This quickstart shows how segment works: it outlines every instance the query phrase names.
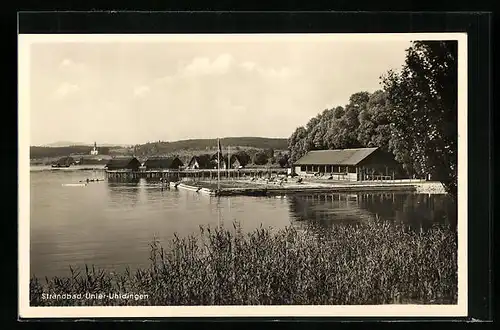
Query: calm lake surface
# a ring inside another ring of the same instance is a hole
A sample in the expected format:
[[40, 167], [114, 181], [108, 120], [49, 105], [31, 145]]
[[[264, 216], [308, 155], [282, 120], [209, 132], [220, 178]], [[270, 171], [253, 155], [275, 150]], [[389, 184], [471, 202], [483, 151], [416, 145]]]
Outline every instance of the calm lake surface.
[[31, 247], [30, 273], [39, 277], [69, 275], [69, 265], [82, 267], [86, 264], [111, 270], [122, 270], [128, 265], [131, 269], [148, 265], [151, 240], [156, 235], [165, 247], [175, 232], [181, 237], [198, 233], [200, 224], [215, 226], [221, 224], [230, 229], [234, 220], [238, 220], [244, 230], [249, 231], [261, 226], [278, 228], [292, 225], [300, 228], [304, 223], [314, 222], [326, 227], [336, 223], [356, 223], [378, 215], [381, 221], [391, 221], [402, 222], [417, 230], [424, 230], [434, 223], [447, 223], [456, 224], [456, 206], [446, 195], [436, 195], [405, 193], [312, 194], [281, 197], [214, 197], [183, 190], [162, 190], [158, 184], [143, 179], [135, 183], [123, 183], [103, 181], [90, 183], [86, 186], [63, 186], [76, 183], [87, 178], [104, 178], [103, 170], [52, 170], [46, 167], [31, 167], [30, 241]]

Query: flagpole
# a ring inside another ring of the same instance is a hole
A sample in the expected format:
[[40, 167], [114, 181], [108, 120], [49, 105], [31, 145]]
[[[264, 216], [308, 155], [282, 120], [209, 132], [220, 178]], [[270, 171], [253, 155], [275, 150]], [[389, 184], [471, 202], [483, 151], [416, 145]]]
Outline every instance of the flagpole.
[[218, 153], [217, 151], [218, 157], [218, 190], [220, 193], [220, 156], [221, 150], [219, 149], [220, 143], [220, 139], [218, 139]]

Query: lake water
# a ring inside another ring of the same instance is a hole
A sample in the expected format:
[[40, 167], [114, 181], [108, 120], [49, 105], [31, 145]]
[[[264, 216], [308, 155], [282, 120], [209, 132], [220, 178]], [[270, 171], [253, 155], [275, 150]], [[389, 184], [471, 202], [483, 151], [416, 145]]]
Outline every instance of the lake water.
[[148, 265], [150, 245], [154, 235], [166, 244], [176, 232], [180, 237], [198, 233], [200, 225], [223, 226], [232, 229], [232, 221], [240, 221], [243, 230], [248, 231], [261, 226], [278, 228], [291, 225], [300, 227], [309, 221], [328, 227], [335, 223], [354, 223], [379, 215], [381, 221], [392, 221], [403, 222], [418, 230], [424, 230], [434, 223], [441, 222], [456, 223], [456, 207], [447, 196], [409, 193], [393, 193], [297, 195], [284, 197], [213, 197], [186, 190], [162, 190], [159, 184], [142, 179], [134, 183], [122, 183], [103, 181], [90, 183], [86, 186], [63, 186], [91, 178], [104, 178], [103, 170], [52, 170], [40, 167], [31, 167], [30, 210], [30, 273], [39, 277], [69, 274], [69, 265], [80, 266], [87, 264], [112, 270], [122, 270], [128, 265], [133, 269]]

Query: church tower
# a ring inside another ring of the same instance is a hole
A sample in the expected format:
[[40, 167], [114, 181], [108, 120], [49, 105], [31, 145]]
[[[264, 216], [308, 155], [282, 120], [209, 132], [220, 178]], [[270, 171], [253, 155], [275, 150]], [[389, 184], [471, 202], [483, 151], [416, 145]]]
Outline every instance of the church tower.
[[96, 142], [94, 142], [94, 146], [90, 153], [92, 155], [98, 155], [98, 151], [97, 147]]

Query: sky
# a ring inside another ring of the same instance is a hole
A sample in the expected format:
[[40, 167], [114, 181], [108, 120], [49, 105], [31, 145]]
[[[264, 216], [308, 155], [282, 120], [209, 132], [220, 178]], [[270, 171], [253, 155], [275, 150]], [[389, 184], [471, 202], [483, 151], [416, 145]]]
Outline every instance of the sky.
[[288, 138], [297, 127], [305, 125], [309, 119], [326, 109], [347, 104], [351, 94], [362, 91], [372, 92], [381, 88], [380, 76], [391, 69], [400, 69], [404, 63], [405, 51], [411, 44], [405, 40], [350, 39], [330, 40], [252, 39], [242, 38], [226, 40], [222, 38], [202, 42], [194, 38], [190, 42], [173, 40], [162, 42], [119, 41], [99, 42], [86, 41], [34, 43], [30, 49], [30, 145], [41, 145], [62, 141], [104, 144], [136, 144], [157, 141], [172, 141], [186, 139], [246, 136], [277, 137]]

